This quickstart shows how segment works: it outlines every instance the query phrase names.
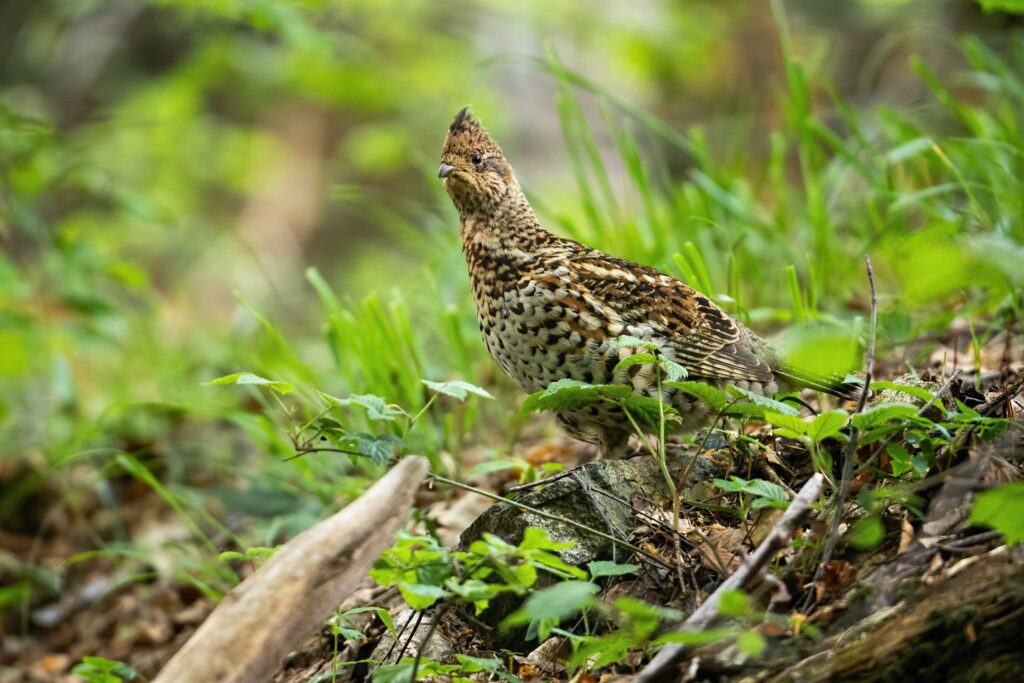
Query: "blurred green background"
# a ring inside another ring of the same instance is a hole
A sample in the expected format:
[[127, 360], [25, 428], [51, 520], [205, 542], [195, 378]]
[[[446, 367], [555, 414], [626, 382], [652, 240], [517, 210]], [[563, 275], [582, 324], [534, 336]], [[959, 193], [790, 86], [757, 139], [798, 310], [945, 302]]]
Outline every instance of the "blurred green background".
[[[430, 397], [418, 380], [466, 379], [495, 393], [497, 402], [438, 402], [411, 442], [439, 467], [455, 471], [468, 450], [502, 458], [521, 451], [516, 393], [495, 371], [479, 340], [456, 230], [457, 218], [435, 177], [439, 152], [451, 115], [469, 103], [503, 146], [543, 221], [556, 232], [658, 267], [710, 293], [765, 334], [802, 327], [859, 335], [868, 299], [862, 258], [870, 253], [879, 276], [881, 352], [894, 359], [892, 371], [926, 367], [930, 350], [909, 343], [966, 323], [974, 349], [1020, 322], [1024, 253], [1024, 25], [1014, 0], [658, 1], [620, 3], [387, 0], [5, 0], [0, 11], [0, 530], [10, 542], [71, 536], [60, 552], [43, 543], [4, 561], [0, 605], [22, 605], [66, 581], [71, 553], [94, 549], [119, 558], [140, 545], [124, 507], [153, 489], [223, 546], [278, 542], [359, 492], [377, 469], [321, 454], [285, 462], [292, 448], [280, 430], [282, 409], [268, 393], [201, 383], [242, 369], [297, 385], [287, 410], [314, 411], [316, 392], [377, 394], [415, 413]], [[231, 587], [202, 542], [179, 547], [173, 569], [215, 592]]]

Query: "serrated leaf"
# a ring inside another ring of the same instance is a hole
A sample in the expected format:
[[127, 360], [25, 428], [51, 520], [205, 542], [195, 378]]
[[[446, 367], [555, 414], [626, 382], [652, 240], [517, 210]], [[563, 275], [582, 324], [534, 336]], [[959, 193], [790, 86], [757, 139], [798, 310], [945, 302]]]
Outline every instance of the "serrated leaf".
[[728, 390], [733, 396], [745, 398], [751, 402], [779, 414], [793, 415], [795, 416], [799, 415], [799, 411], [794, 407], [786, 403], [774, 399], [733, 385], [729, 385]]
[[638, 365], [654, 364], [658, 359], [653, 355], [648, 353], [640, 353], [628, 357], [618, 362], [614, 369], [616, 371], [622, 368]]
[[347, 434], [341, 443], [349, 449], [355, 451], [364, 456], [370, 457], [375, 464], [387, 464], [396, 454], [396, 450], [404, 444], [400, 438], [391, 434], [374, 435], [360, 432]]
[[807, 426], [805, 434], [815, 442], [819, 443], [838, 434], [848, 419], [848, 415], [843, 411], [830, 411], [817, 415]]
[[205, 386], [216, 385], [250, 385], [265, 386], [282, 395], [290, 393], [294, 390], [294, 386], [290, 383], [278, 380], [272, 380], [247, 372], [240, 372], [214, 379], [204, 383]]
[[702, 382], [690, 381], [683, 382], [669, 382], [665, 385], [677, 389], [697, 398], [710, 406], [716, 411], [720, 411], [728, 404], [728, 398], [726, 394], [716, 388]]
[[674, 407], [662, 404], [655, 398], [645, 396], [631, 395], [621, 400], [621, 404], [633, 417], [641, 427], [657, 428], [663, 410], [667, 420], [678, 414]]
[[587, 566], [591, 578], [596, 578], [618, 576], [634, 573], [639, 570], [640, 566], [633, 564], [621, 564], [610, 561], [591, 561]]
[[483, 398], [493, 399], [492, 395], [482, 388], [467, 382], [460, 380], [455, 380], [444, 382], [438, 382], [427, 380], [421, 380], [421, 382], [434, 392], [446, 395], [457, 399], [463, 401], [471, 394], [479, 396]]
[[971, 523], [992, 528], [1000, 532], [1008, 545], [1012, 546], [1024, 539], [1024, 481], [1018, 481], [993, 488], [978, 494], [971, 512]]
[[674, 361], [664, 357], [660, 357], [659, 363], [665, 374], [667, 381], [678, 381], [686, 379], [688, 372], [684, 366]]
[[383, 421], [392, 421], [405, 413], [402, 409], [396, 406], [388, 404], [382, 397], [370, 394], [354, 395], [342, 399], [320, 391], [320, 396], [331, 405], [342, 406], [350, 406], [354, 405], [363, 408], [367, 413], [367, 417], [372, 420]]
[[522, 415], [540, 411], [551, 411], [556, 412], [576, 409], [604, 401], [624, 399], [632, 393], [632, 387], [625, 385], [593, 385], [569, 379], [563, 379], [552, 383], [544, 390], [531, 394], [524, 402], [520, 410]]
[[637, 337], [629, 335], [620, 335], [616, 340], [616, 345], [618, 349], [629, 348], [641, 348], [653, 351], [658, 350], [658, 345], [655, 341], [641, 339]]

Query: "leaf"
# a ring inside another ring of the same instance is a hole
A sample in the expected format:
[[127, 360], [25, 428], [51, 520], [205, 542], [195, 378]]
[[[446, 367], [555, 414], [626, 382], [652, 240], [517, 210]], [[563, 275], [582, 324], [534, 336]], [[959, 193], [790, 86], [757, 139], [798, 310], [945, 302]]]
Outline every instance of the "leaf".
[[690, 381], [683, 382], [667, 382], [666, 385], [684, 392], [699, 399], [710, 406], [716, 411], [720, 411], [728, 404], [728, 398], [726, 394], [718, 389], [702, 382]]
[[677, 381], [685, 379], [688, 375], [688, 372], [684, 366], [674, 361], [664, 357], [659, 357], [659, 363], [663, 370], [668, 381]]
[[637, 337], [628, 335], [620, 335], [616, 340], [616, 345], [618, 349], [629, 348], [641, 348], [653, 351], [658, 350], [658, 345], [655, 341], [641, 339]]
[[907, 449], [903, 445], [893, 442], [886, 444], [886, 451], [890, 457], [890, 463], [892, 474], [898, 477], [912, 470], [913, 468], [913, 461]]
[[412, 662], [397, 664], [381, 665], [374, 669], [372, 679], [372, 683], [410, 683], [413, 666]]
[[204, 383], [204, 386], [217, 385], [250, 385], [265, 386], [282, 395], [290, 393], [296, 388], [291, 384], [283, 381], [264, 378], [248, 372], [241, 372], [220, 377]]
[[558, 551], [571, 549], [575, 547], [577, 541], [573, 540], [563, 542], [552, 539], [546, 530], [535, 527], [527, 527], [523, 533], [523, 538], [518, 547], [521, 550], [547, 550]]
[[[796, 438], [799, 438], [807, 433], [808, 424], [804, 420], [797, 416], [789, 414], [782, 414], [770, 411], [765, 413], [764, 418], [766, 422], [789, 431], [796, 434]], [[776, 433], [782, 435], [780, 430], [776, 429]]]
[[641, 427], [654, 428], [658, 426], [662, 410], [667, 418], [678, 414], [675, 408], [669, 405], [662, 404], [658, 399], [646, 396], [631, 395], [621, 400], [622, 407], [629, 412]]
[[470, 383], [460, 380], [455, 380], [444, 382], [438, 382], [427, 380], [421, 380], [421, 382], [434, 392], [446, 395], [454, 398], [463, 402], [471, 393], [484, 398], [493, 399], [492, 395], [484, 389]]
[[397, 636], [397, 632], [390, 614], [386, 609], [379, 607], [365, 606], [367, 607], [359, 607], [347, 610], [339, 615], [342, 617], [369, 612], [375, 613], [387, 629], [392, 636]]
[[348, 449], [353, 450], [364, 456], [370, 457], [375, 464], [385, 464], [395, 457], [397, 449], [404, 446], [404, 442], [398, 437], [392, 434], [373, 435], [359, 432], [347, 434], [340, 443]]
[[750, 600], [747, 594], [741, 589], [732, 589], [724, 592], [721, 596], [719, 607], [719, 613], [724, 616], [741, 616], [747, 614], [750, 610]]
[[621, 564], [610, 561], [591, 561], [587, 566], [589, 573], [592, 578], [619, 576], [636, 572], [640, 566], [633, 564]]
[[870, 515], [856, 521], [849, 533], [849, 542], [855, 547], [862, 549], [872, 548], [881, 543], [885, 536], [885, 528], [883, 523], [878, 515]]
[[749, 657], [758, 657], [764, 652], [767, 644], [765, 638], [759, 633], [751, 629], [740, 634], [737, 638], [737, 645], [740, 651]]
[[526, 600], [521, 608], [502, 621], [503, 628], [524, 624], [536, 620], [560, 621], [590, 606], [594, 600], [594, 595], [601, 589], [595, 584], [582, 581], [564, 581], [535, 592]]
[[987, 490], [977, 495], [970, 517], [971, 523], [992, 528], [1000, 532], [1008, 545], [1012, 546], [1024, 539], [1024, 481], [1018, 481]]
[[931, 392], [921, 387], [896, 383], [889, 381], [876, 381], [871, 383], [871, 388], [875, 390], [894, 390], [919, 399], [927, 403], [935, 400], [936, 396]]
[[531, 394], [524, 402], [519, 413], [524, 416], [533, 412], [544, 411], [556, 412], [576, 409], [607, 400], [621, 400], [631, 395], [633, 389], [627, 385], [593, 385], [569, 379], [563, 379], [552, 383], [544, 390]]
[[906, 419], [917, 415], [918, 411], [917, 407], [905, 404], [893, 403], [887, 403], [874, 406], [852, 417], [852, 425], [860, 430], [872, 429], [891, 422], [901, 422]]
[[614, 369], [616, 371], [622, 368], [638, 365], [645, 365], [657, 363], [657, 358], [653, 354], [645, 353], [640, 353], [628, 357], [618, 362]]
[[330, 403], [342, 406], [356, 405], [366, 410], [368, 416], [371, 420], [386, 421], [393, 421], [397, 417], [403, 415], [404, 411], [399, 407], [388, 404], [382, 397], [370, 394], [354, 395], [347, 398], [337, 398], [321, 392], [321, 396]]
[[728, 390], [733, 396], [745, 398], [755, 404], [771, 410], [776, 413], [796, 416], [799, 415], [799, 411], [791, 405], [733, 385], [729, 385]]
[[528, 469], [531, 467], [526, 461], [514, 459], [500, 459], [480, 463], [469, 470], [467, 474], [471, 477], [496, 472], [510, 470], [514, 470], [518, 473]]
[[398, 586], [400, 592], [403, 598], [413, 610], [423, 610], [432, 605], [439, 599], [447, 596], [448, 592], [439, 586], [399, 581]]
[[844, 411], [829, 411], [818, 415], [806, 426], [806, 435], [816, 443], [819, 443], [839, 433], [848, 420], [848, 414]]

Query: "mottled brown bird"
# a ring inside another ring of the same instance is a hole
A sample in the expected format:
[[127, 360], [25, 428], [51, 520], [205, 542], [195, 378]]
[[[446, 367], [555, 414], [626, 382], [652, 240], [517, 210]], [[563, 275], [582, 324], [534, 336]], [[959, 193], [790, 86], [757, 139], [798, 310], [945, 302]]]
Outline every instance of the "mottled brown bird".
[[[617, 338], [624, 335], [657, 342], [661, 355], [686, 367], [690, 378], [723, 388], [729, 384], [770, 395], [788, 382], [846, 395], [829, 382], [802, 381], [785, 370], [773, 348], [704, 295], [656, 269], [612, 256], [550, 233], [540, 225], [500, 147], [466, 108], [455, 116], [444, 143], [439, 175], [459, 214], [461, 243], [468, 265], [479, 325], [491, 356], [523, 391], [535, 392], [562, 378], [597, 384], [630, 384], [637, 395], [658, 395], [654, 365], [636, 365], [615, 369], [618, 362], [640, 350], [618, 345]], [[631, 431], [626, 417], [614, 405], [596, 405], [555, 415], [560, 426], [573, 437], [600, 445], [604, 457], [614, 457], [624, 446]], [[705, 424], [709, 415], [705, 405], [680, 391], [664, 387], [662, 396], [681, 413], [683, 430], [693, 430]]]

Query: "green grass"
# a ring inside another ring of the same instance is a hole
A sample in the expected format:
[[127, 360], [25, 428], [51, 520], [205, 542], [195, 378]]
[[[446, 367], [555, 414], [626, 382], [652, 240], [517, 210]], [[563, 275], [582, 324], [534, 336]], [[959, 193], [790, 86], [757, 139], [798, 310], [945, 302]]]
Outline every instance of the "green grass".
[[[26, 370], [5, 386], [3, 445], [21, 472], [0, 506], [0, 522], [12, 523], [27, 502], [57, 492], [71, 509], [85, 501], [118, 511], [110, 492], [130, 478], [152, 488], [189, 527], [192, 538], [174, 551], [179, 573], [213, 596], [230, 588], [234, 580], [216, 555], [225, 546], [272, 545], [358, 495], [382, 467], [321, 453], [285, 462], [292, 450], [282, 425], [322, 411], [316, 392], [377, 395], [415, 415], [431, 399], [421, 380], [464, 379], [492, 390], [496, 402], [437, 400], [409, 434], [408, 449], [426, 454], [439, 470], [473, 446], [505, 458], [519, 426], [517, 393], [496, 372], [479, 339], [455, 228], [457, 217], [437, 186], [435, 207], [390, 212], [383, 224], [416, 268], [392, 268], [383, 256], [378, 291], [362, 297], [340, 295], [320, 272], [308, 270], [306, 299], [318, 301], [320, 312], [286, 320], [243, 301], [234, 325], [208, 330], [199, 322], [179, 336], [163, 336], [158, 288], [128, 261], [109, 257], [112, 227], [98, 248], [76, 237], [75, 225], [59, 240], [40, 239], [45, 255], [34, 270], [0, 255], [6, 364]], [[909, 66], [931, 94], [911, 110], [854, 107], [830, 96], [828, 83], [813, 83], [779, 27], [787, 66], [779, 126], [763, 140], [739, 123], [732, 142], [698, 128], [681, 132], [566, 68], [553, 54], [533, 62], [537, 78], [553, 78], [569, 167], [559, 188], [522, 181], [548, 228], [610, 252], [661, 268], [714, 297], [763, 332], [791, 329], [825, 330], [825, 340], [859, 338], [868, 295], [862, 256], [874, 259], [881, 302], [880, 355], [926, 333], [945, 330], [956, 315], [969, 318], [980, 345], [1008, 324], [1020, 324], [1024, 280], [1024, 119], [1024, 41], [1018, 39], [1000, 56], [975, 38], [963, 41], [961, 68], [941, 79], [916, 59]], [[51, 165], [67, 151], [56, 132], [4, 108], [0, 139], [17, 172], [5, 190], [7, 213], [42, 222], [47, 198], [94, 193], [118, 216], [120, 230], [156, 225], [155, 208], [136, 195], [99, 185], [75, 170], [57, 174]], [[242, 370], [294, 384], [297, 392], [277, 400], [259, 390], [201, 386], [201, 382]], [[75, 320], [36, 315], [55, 289]], [[221, 527], [218, 515], [245, 514], [250, 523], [238, 539]], [[376, 427], [354, 409], [337, 415], [352, 431]], [[131, 538], [99, 536], [95, 544], [114, 558]], [[25, 568], [18, 585], [38, 588]], [[94, 215], [76, 229], [104, 223]], [[72, 355], [87, 368], [71, 373]], [[75, 489], [84, 470], [88, 487]], [[23, 590], [12, 601], [27, 605]]]

